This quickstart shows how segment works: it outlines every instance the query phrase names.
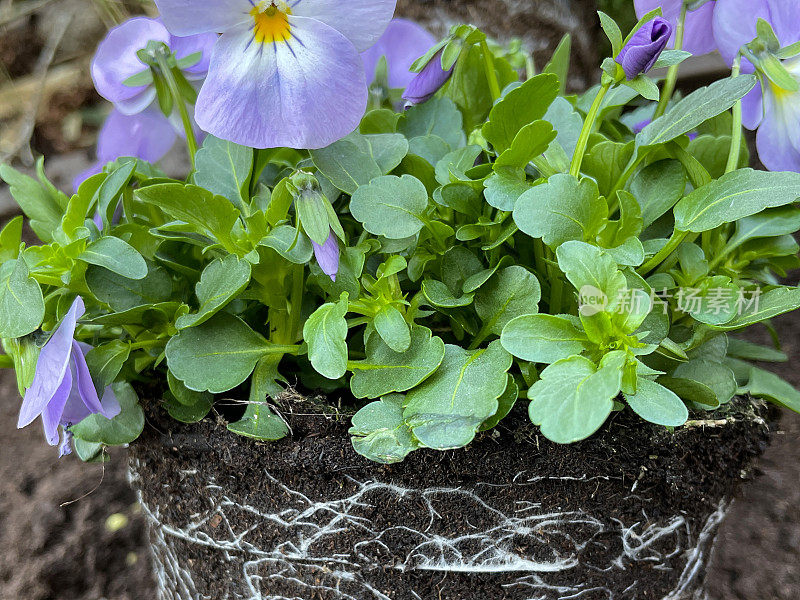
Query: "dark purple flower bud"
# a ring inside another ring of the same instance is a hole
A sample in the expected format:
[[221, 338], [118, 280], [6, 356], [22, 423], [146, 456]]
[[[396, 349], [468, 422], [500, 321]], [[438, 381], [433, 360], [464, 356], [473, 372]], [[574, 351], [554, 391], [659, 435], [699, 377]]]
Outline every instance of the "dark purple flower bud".
[[641, 74], [648, 72], [652, 68], [667, 45], [674, 29], [670, 22], [660, 16], [642, 26], [632, 37], [617, 56], [616, 61], [622, 66], [628, 80], [632, 80]]
[[110, 419], [120, 413], [120, 407], [111, 388], [107, 388], [101, 400], [98, 396], [86, 362], [85, 354], [91, 347], [73, 340], [78, 319], [85, 313], [83, 299], [77, 297], [61, 324], [42, 349], [38, 359], [35, 375], [31, 386], [26, 392], [18, 420], [18, 429], [26, 426], [41, 416], [47, 441], [52, 447], [59, 444], [59, 425], [65, 433], [60, 449], [61, 456], [69, 452], [69, 436], [65, 430], [91, 414], [98, 413]]
[[336, 277], [339, 269], [340, 255], [339, 245], [336, 237], [332, 231], [323, 245], [318, 244], [312, 240], [312, 244], [317, 262], [324, 273], [330, 277], [332, 281], [336, 282]]
[[406, 89], [402, 97], [410, 105], [415, 105], [423, 103], [427, 101], [449, 80], [452, 75], [455, 65], [448, 70], [443, 70], [441, 62], [443, 50], [439, 50], [413, 79]]

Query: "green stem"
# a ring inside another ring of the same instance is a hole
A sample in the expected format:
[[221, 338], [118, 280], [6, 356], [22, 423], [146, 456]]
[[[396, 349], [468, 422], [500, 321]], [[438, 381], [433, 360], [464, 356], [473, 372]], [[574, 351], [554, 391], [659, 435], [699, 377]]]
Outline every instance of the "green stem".
[[528, 54], [526, 57], [526, 79], [530, 79], [536, 75], [536, 71], [534, 59], [532, 55]]
[[294, 265], [292, 271], [292, 284], [290, 312], [290, 321], [289, 332], [292, 342], [302, 337], [301, 327], [302, 313], [302, 303], [304, 292], [304, 271], [305, 269], [303, 265]]
[[471, 343], [468, 348], [468, 350], [473, 350], [477, 349], [484, 340], [491, 334], [491, 330], [496, 321], [492, 320], [485, 323], [481, 329]]
[[[662, 88], [661, 96], [653, 118], [655, 120], [664, 114], [675, 90], [679, 69], [679, 65], [674, 65], [669, 68], [666, 79]], [[677, 25], [674, 50], [681, 50], [683, 46], [685, 27], [685, 23], [688, 9], [687, 4], [683, 1], [680, 17]]]
[[164, 56], [158, 56], [157, 58], [160, 70], [164, 77], [173, 99], [174, 103], [178, 110], [186, 136], [186, 142], [192, 168], [194, 171], [195, 163], [195, 157], [198, 147], [197, 141], [194, 132], [191, 118], [186, 107], [186, 103], [179, 89], [173, 73]]
[[149, 341], [144, 341], [130, 344], [129, 351], [134, 351], [144, 349], [149, 349], [160, 345], [164, 345], [164, 340], [147, 340]]
[[[726, 168], [726, 173], [732, 172], [738, 167], [741, 153], [741, 148], [743, 136], [742, 129], [743, 114], [742, 103], [741, 99], [736, 102], [733, 108], [733, 119], [731, 139], [731, 146]], [[741, 59], [741, 55], [736, 56], [732, 69], [732, 78], [738, 77], [740, 73]]]
[[670, 256], [682, 243], [689, 233], [675, 230], [667, 243], [659, 252], [637, 270], [638, 274], [644, 277], [648, 274]]
[[497, 101], [501, 97], [501, 92], [497, 78], [494, 63], [494, 58], [485, 39], [480, 45], [484, 60], [486, 75], [493, 101]]
[[601, 108], [603, 101], [613, 82], [608, 82], [603, 84], [597, 94], [584, 122], [571, 163], [570, 170], [570, 174], [577, 178], [580, 174], [581, 165], [588, 145], [588, 141]]

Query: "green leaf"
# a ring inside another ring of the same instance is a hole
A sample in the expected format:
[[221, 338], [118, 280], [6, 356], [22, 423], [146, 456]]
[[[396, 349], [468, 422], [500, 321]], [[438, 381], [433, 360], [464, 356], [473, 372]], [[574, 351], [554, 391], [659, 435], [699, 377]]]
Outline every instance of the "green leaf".
[[86, 361], [100, 395], [104, 389], [115, 381], [121, 370], [124, 364], [130, 356], [130, 344], [119, 340], [113, 340], [94, 347], [86, 353]]
[[243, 146], [208, 135], [204, 141], [201, 149], [197, 152], [195, 160], [196, 168], [194, 175], [194, 182], [199, 186], [218, 196], [225, 197], [236, 206], [242, 208], [249, 200], [249, 187], [253, 165], [253, 149]]
[[589, 345], [589, 340], [576, 319], [555, 315], [536, 314], [517, 317], [508, 323], [502, 331], [501, 342], [504, 348], [517, 358], [536, 363], [551, 364], [568, 357], [582, 353]]
[[482, 423], [498, 412], [498, 399], [506, 389], [507, 383], [506, 373], [512, 364], [512, 358], [496, 340], [488, 348], [469, 352], [455, 345], [446, 345], [444, 358], [438, 370], [421, 385], [408, 392], [403, 417], [422, 446], [441, 450], [463, 447], [473, 440]]
[[23, 217], [24, 216], [20, 215], [7, 222], [0, 232], [0, 263], [12, 260], [18, 258], [22, 239]]
[[280, 225], [274, 229], [265, 237], [259, 243], [259, 245], [270, 248], [275, 251], [285, 259], [294, 264], [305, 264], [309, 262], [313, 255], [313, 247], [309, 239], [303, 235], [298, 235], [297, 231], [292, 225]]
[[517, 200], [531, 187], [527, 180], [525, 173], [522, 169], [504, 168], [498, 168], [485, 182], [486, 189], [484, 193], [486, 201], [489, 205], [503, 211], [513, 211]]
[[412, 107], [405, 111], [398, 124], [398, 131], [406, 136], [409, 140], [422, 136], [435, 135], [445, 141], [452, 150], [465, 145], [465, 139], [462, 114], [451, 100], [443, 98], [434, 98], [426, 102]]
[[544, 153], [555, 138], [557, 134], [549, 122], [542, 120], [537, 120], [523, 127], [517, 134], [509, 148], [500, 154], [494, 164], [494, 168], [509, 167], [525, 168], [532, 159]]
[[148, 263], [148, 273], [146, 277], [136, 280], [126, 278], [102, 267], [90, 266], [87, 270], [85, 276], [86, 283], [89, 289], [98, 300], [107, 304], [116, 312], [121, 312], [141, 306], [166, 302], [172, 298], [173, 284], [169, 274], [163, 269]]
[[549, 62], [544, 66], [543, 73], [551, 73], [557, 75], [559, 82], [559, 94], [563, 95], [566, 89], [572, 46], [571, 36], [568, 32], [561, 39], [558, 45], [554, 51]]
[[483, 125], [482, 132], [485, 139], [493, 145], [499, 155], [511, 147], [517, 135], [522, 128], [544, 117], [549, 107], [558, 95], [559, 87], [558, 77], [549, 73], [544, 73], [531, 78], [505, 95], [500, 101], [495, 104], [490, 113], [488, 122]]
[[789, 359], [786, 353], [778, 349], [759, 345], [749, 341], [737, 338], [729, 337], [728, 342], [727, 355], [736, 358], [746, 360], [770, 362], [787, 362]]
[[315, 370], [326, 378], [334, 380], [341, 378], [347, 371], [348, 350], [346, 340], [348, 328], [345, 316], [348, 311], [347, 295], [343, 294], [339, 302], [333, 303], [327, 303], [321, 306], [310, 315], [303, 328], [303, 337], [309, 348], [309, 358]]
[[176, 328], [183, 329], [202, 324], [227, 305], [230, 301], [238, 296], [247, 286], [250, 281], [251, 273], [251, 266], [247, 261], [238, 259], [235, 255], [229, 255], [223, 258], [217, 258], [206, 266], [196, 287], [196, 294], [199, 304], [198, 312], [181, 316], [176, 322]]
[[800, 209], [794, 206], [785, 206], [774, 209], [769, 209], [757, 214], [742, 218], [736, 222], [736, 231], [726, 244], [728, 250], [735, 248], [752, 239], [781, 236], [792, 234], [800, 230]]
[[598, 15], [600, 19], [601, 26], [612, 47], [612, 55], [617, 56], [622, 49], [623, 37], [619, 27], [612, 17], [601, 11], [598, 11]]
[[165, 407], [169, 415], [176, 420], [185, 423], [196, 423], [203, 420], [209, 413], [213, 406], [213, 397], [209, 394], [205, 395], [199, 396], [194, 404], [184, 404], [172, 398], [168, 398], [165, 402]]
[[236, 422], [228, 424], [228, 430], [239, 435], [246, 437], [264, 441], [275, 441], [283, 438], [289, 433], [289, 429], [282, 419], [275, 415], [266, 404], [256, 403], [249, 403], [242, 419]]
[[538, 313], [538, 303], [541, 297], [541, 289], [538, 279], [524, 267], [516, 265], [499, 270], [487, 283], [479, 289], [475, 297], [475, 309], [478, 315], [482, 320], [487, 331], [499, 336], [505, 327], [511, 320], [524, 315], [532, 315]]
[[365, 148], [360, 147], [352, 140], [346, 138], [336, 142], [328, 147], [310, 152], [314, 164], [337, 188], [350, 195], [354, 194], [359, 187], [367, 184], [375, 178], [383, 174], [382, 170], [371, 154], [369, 145]]
[[198, 232], [218, 241], [229, 253], [236, 253], [237, 248], [232, 238], [231, 233], [240, 216], [239, 212], [228, 199], [196, 186], [177, 183], [168, 183], [149, 186], [139, 189], [135, 193], [139, 199], [160, 209], [172, 217], [190, 225]]
[[89, 245], [84, 252], [80, 254], [78, 258], [88, 263], [105, 268], [123, 277], [134, 280], [144, 279], [148, 273], [147, 263], [138, 251], [121, 239], [109, 236], [104, 236]]
[[504, 418], [510, 413], [517, 401], [519, 394], [519, 388], [513, 376], [508, 374], [508, 382], [505, 390], [498, 400], [498, 409], [496, 413], [485, 421], [480, 427], [480, 431], [486, 431], [494, 428]]
[[105, 451], [104, 453], [104, 444], [87, 442], [77, 438], [73, 438], [73, 445], [77, 455], [80, 460], [87, 463], [103, 463], [107, 462], [111, 459]]
[[686, 178], [684, 170], [678, 161], [670, 159], [664, 159], [653, 163], [638, 171], [631, 181], [631, 192], [638, 202], [641, 208], [644, 229], [646, 228], [671, 209], [683, 196], [686, 186]]
[[47, 186], [25, 175], [5, 164], [0, 164], [0, 179], [4, 180], [9, 186], [11, 195], [28, 218], [32, 229], [41, 240], [46, 243], [53, 241], [53, 235], [61, 222], [63, 211], [60, 205], [58, 196], [55, 196]]
[[534, 238], [542, 238], [549, 247], [554, 248], [570, 240], [589, 240], [603, 227], [608, 215], [608, 208], [604, 199], [600, 198], [597, 185], [593, 180], [587, 178], [580, 181], [568, 174], [558, 174], [553, 176], [545, 183], [531, 188], [518, 199], [514, 208], [513, 219], [521, 231]]
[[167, 364], [171, 372], [190, 389], [196, 391], [208, 391], [212, 393], [223, 393], [239, 385], [247, 380], [259, 360], [272, 351], [271, 346], [261, 335], [255, 332], [239, 318], [221, 311], [201, 325], [183, 330], [170, 339], [166, 347]]
[[749, 393], [754, 396], [766, 399], [778, 405], [800, 413], [800, 393], [791, 385], [776, 375], [770, 372], [753, 366], [750, 371], [750, 377], [746, 388]]
[[627, 286], [626, 278], [622, 272], [618, 269], [615, 261], [601, 249], [582, 242], [565, 242], [558, 248], [556, 253], [559, 266], [576, 289], [580, 292], [587, 287], [592, 288], [592, 292], [598, 291], [604, 293], [609, 304], [606, 310], [611, 311], [613, 305], [620, 297]]
[[442, 185], [458, 181], [464, 181], [469, 179], [464, 173], [473, 167], [477, 158], [482, 152], [481, 147], [474, 145], [470, 145], [450, 152], [437, 162], [435, 168], [435, 173], [437, 181]]
[[365, 136], [370, 146], [373, 157], [381, 170], [382, 175], [388, 174], [398, 166], [409, 152], [409, 143], [404, 135], [396, 133], [384, 133]]
[[651, 78], [646, 75], [640, 75], [634, 79], [625, 81], [622, 83], [632, 89], [646, 99], [653, 101], [659, 101], [660, 93], [658, 86]]
[[663, 386], [640, 376], [637, 381], [637, 387], [636, 394], [625, 394], [625, 399], [630, 407], [643, 419], [654, 424], [670, 427], [677, 427], [683, 425], [687, 420], [689, 415], [688, 410], [682, 400], [671, 391]]
[[692, 131], [706, 121], [732, 108], [734, 104], [752, 90], [757, 81], [754, 75], [742, 75], [734, 78], [723, 79], [690, 94], [675, 104], [668, 112], [645, 127], [636, 137], [637, 147], [653, 146], [667, 142]]
[[374, 324], [376, 330], [385, 343], [395, 352], [404, 352], [409, 349], [411, 342], [411, 335], [409, 327], [402, 314], [398, 309], [390, 305], [386, 305], [375, 315]]
[[114, 213], [119, 203], [120, 196], [127, 187], [136, 169], [137, 163], [136, 160], [123, 164], [114, 169], [102, 183], [94, 194], [94, 198], [97, 208], [102, 220], [104, 231], [110, 231]]
[[37, 281], [29, 276], [29, 270], [24, 260], [21, 258], [3, 263], [0, 267], [0, 338], [18, 338], [29, 334], [39, 328], [45, 316], [45, 310], [44, 301], [41, 289]]
[[423, 294], [428, 301], [433, 306], [441, 308], [456, 308], [470, 305], [473, 300], [473, 294], [466, 294], [454, 292], [444, 283], [437, 280], [427, 279], [422, 284], [422, 290]]
[[389, 394], [378, 401], [370, 403], [355, 414], [352, 419], [352, 426], [349, 431], [354, 449], [360, 454], [373, 461], [383, 464], [391, 464], [400, 462], [411, 452], [419, 447], [410, 430], [403, 420], [403, 405], [404, 396], [400, 394]]
[[376, 178], [370, 184], [359, 187], [351, 197], [350, 212], [355, 219], [363, 224], [367, 231], [376, 235], [381, 235], [390, 239], [403, 239], [414, 235], [420, 231], [424, 225], [423, 214], [428, 204], [428, 193], [423, 184], [413, 176], [407, 175], [400, 177], [390, 175]]
[[634, 142], [622, 143], [603, 141], [592, 146], [584, 159], [582, 171], [596, 180], [598, 185], [600, 194], [604, 196], [608, 196], [621, 176], [633, 155]]
[[[682, 363], [668, 376], [661, 377], [658, 382], [685, 399], [713, 409], [729, 402], [737, 392], [737, 384], [734, 374], [728, 366], [711, 360], [701, 359], [693, 359], [688, 362]], [[710, 397], [704, 387], [711, 392]]]
[[120, 405], [121, 411], [117, 416], [110, 420], [99, 414], [90, 415], [70, 429], [75, 437], [86, 442], [103, 444], [109, 446], [116, 446], [130, 443], [137, 439], [143, 430], [145, 421], [143, 411], [139, 404], [138, 395], [128, 383], [114, 383], [112, 389]]
[[406, 352], [395, 352], [377, 335], [370, 336], [366, 345], [366, 359], [362, 361], [352, 361], [348, 367], [353, 373], [350, 384], [352, 393], [358, 398], [377, 398], [393, 392], [404, 392], [418, 385], [433, 373], [441, 363], [446, 349], [440, 337], [432, 337], [431, 331], [425, 327], [415, 326], [411, 332], [411, 344]]
[[575, 442], [587, 438], [598, 430], [609, 416], [614, 406], [613, 400], [620, 393], [625, 355], [620, 352], [605, 356], [599, 368], [591, 361], [581, 356], [573, 356], [554, 363], [541, 372], [541, 379], [530, 388], [528, 396], [531, 400], [529, 407], [529, 415], [532, 422], [541, 427], [542, 434], [551, 441], [564, 444]]
[[713, 229], [725, 223], [733, 222], [760, 212], [765, 209], [786, 205], [796, 201], [800, 196], [800, 173], [758, 171], [748, 168], [731, 172], [705, 186], [695, 190], [679, 202], [675, 208], [675, 226], [677, 230], [697, 233]]
[[747, 306], [742, 306], [737, 317], [723, 325], [714, 328], [719, 330], [728, 331], [743, 328], [753, 324], [768, 320], [774, 317], [800, 308], [800, 288], [792, 287], [777, 287], [757, 297], [757, 304], [749, 301], [755, 298], [746, 301]]

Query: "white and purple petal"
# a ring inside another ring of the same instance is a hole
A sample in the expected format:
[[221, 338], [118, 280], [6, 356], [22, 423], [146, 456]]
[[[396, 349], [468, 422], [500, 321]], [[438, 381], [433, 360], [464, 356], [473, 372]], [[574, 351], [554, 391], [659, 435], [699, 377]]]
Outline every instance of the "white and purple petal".
[[405, 19], [398, 18], [392, 20], [381, 37], [375, 45], [361, 54], [368, 84], [374, 80], [378, 63], [382, 57], [386, 57], [388, 68], [388, 84], [390, 88], [406, 88], [414, 78], [415, 74], [410, 72], [410, 68], [416, 59], [423, 55], [436, 41], [433, 35], [417, 24]]
[[155, 89], [151, 86], [128, 87], [124, 82], [131, 77], [145, 71], [148, 67], [138, 59], [137, 52], [153, 40], [169, 44], [170, 34], [159, 20], [139, 17], [129, 20], [111, 30], [100, 44], [92, 61], [91, 72], [96, 88], [99, 94], [116, 105], [119, 110], [126, 114], [134, 114], [145, 109], [155, 99]]
[[311, 240], [316, 260], [323, 272], [327, 275], [335, 282], [338, 273], [340, 260], [340, 248], [335, 234], [331, 231], [327, 239], [322, 246]]
[[97, 152], [101, 165], [113, 161], [122, 156], [133, 156], [149, 162], [157, 162], [171, 149], [177, 139], [177, 135], [170, 121], [157, 109], [152, 108], [135, 115], [125, 115], [116, 110], [112, 111], [103, 126], [99, 135]]
[[404, 91], [402, 98], [412, 105], [416, 105], [426, 102], [448, 82], [454, 70], [455, 65], [447, 70], [443, 70], [441, 62], [443, 50], [439, 50], [431, 59], [414, 77]]
[[[712, 52], [717, 48], [713, 33], [713, 16], [716, 4], [713, 0], [706, 3], [696, 10], [687, 12], [684, 35], [683, 49], [695, 55], [702, 55]], [[661, 7], [663, 16], [676, 28], [679, 20], [683, 0], [634, 0], [636, 15], [640, 18], [655, 8]], [[675, 31], [669, 39], [669, 47], [673, 47], [675, 40]]]
[[154, 0], [164, 23], [171, 33], [178, 36], [187, 36], [206, 33], [221, 33], [237, 26], [251, 21], [250, 11], [254, 9], [255, 3], [248, 0]]
[[59, 440], [58, 428], [61, 424], [61, 421], [64, 409], [73, 391], [73, 381], [71, 369], [67, 368], [63, 380], [56, 393], [45, 407], [41, 414], [44, 433], [47, 441], [49, 445], [54, 446], [58, 444]]
[[294, 16], [311, 18], [324, 23], [336, 30], [347, 38], [355, 47], [358, 52], [363, 52], [376, 43], [384, 32], [392, 18], [396, 5], [396, 0], [361, 0], [344, 3], [340, 0], [290, 0], [287, 2]]
[[207, 79], [200, 92], [196, 106], [196, 121], [202, 129], [220, 138], [255, 148], [286, 147], [313, 149], [327, 146], [350, 133], [357, 127], [366, 109], [367, 89], [361, 58], [352, 43], [335, 29], [317, 20], [292, 15], [288, 18], [292, 38], [285, 42], [256, 42], [252, 23], [238, 27], [223, 34], [214, 49]]
[[[718, 0], [714, 15], [714, 36], [723, 58], [731, 65], [742, 46], [752, 41], [757, 35], [756, 27], [759, 18], [764, 19], [771, 24], [782, 46], [789, 45], [800, 40], [800, 3], [796, 0]], [[745, 59], [742, 63], [742, 72], [753, 72], [753, 65]]]
[[62, 388], [62, 384], [68, 376], [71, 382], [71, 377], [68, 373], [73, 339], [77, 321], [85, 312], [83, 300], [78, 295], [62, 322], [42, 349], [39, 356], [33, 381], [31, 386], [26, 392], [21, 409], [17, 426], [21, 428], [29, 424], [45, 411], [48, 405]]

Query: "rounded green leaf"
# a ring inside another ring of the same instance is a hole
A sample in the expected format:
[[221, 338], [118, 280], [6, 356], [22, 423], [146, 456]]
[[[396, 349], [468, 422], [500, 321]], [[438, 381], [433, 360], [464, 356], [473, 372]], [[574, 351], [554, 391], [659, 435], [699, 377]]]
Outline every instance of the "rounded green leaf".
[[0, 338], [17, 338], [22, 337], [34, 331], [41, 325], [45, 312], [44, 302], [42, 292], [38, 282], [29, 276], [28, 266], [22, 258], [4, 263], [0, 268]]
[[502, 330], [501, 341], [504, 348], [517, 358], [537, 363], [551, 364], [568, 357], [582, 353], [588, 346], [588, 338], [579, 324], [564, 316], [537, 314], [520, 316], [510, 321]]
[[137, 394], [128, 383], [114, 383], [112, 388], [121, 408], [120, 413], [111, 420], [99, 414], [90, 415], [70, 429], [75, 437], [86, 442], [103, 444], [109, 446], [121, 445], [130, 443], [139, 437], [144, 427], [144, 414], [140, 406]]
[[365, 229], [371, 233], [393, 239], [402, 239], [417, 234], [424, 225], [423, 214], [428, 204], [428, 193], [421, 181], [410, 175], [399, 177], [390, 175], [375, 178], [367, 185], [363, 185], [356, 190], [351, 199], [350, 212], [355, 219], [363, 224]]
[[636, 394], [625, 394], [625, 398], [631, 408], [641, 417], [647, 421], [660, 425], [675, 427], [682, 425], [687, 421], [689, 414], [684, 402], [674, 393], [658, 383], [642, 378], [638, 378]]
[[326, 378], [334, 380], [340, 378], [346, 373], [348, 354], [346, 339], [348, 328], [345, 316], [348, 310], [348, 302], [344, 294], [342, 300], [336, 303], [328, 303], [321, 306], [307, 319], [303, 329], [303, 336], [308, 346], [309, 358], [315, 370]]

